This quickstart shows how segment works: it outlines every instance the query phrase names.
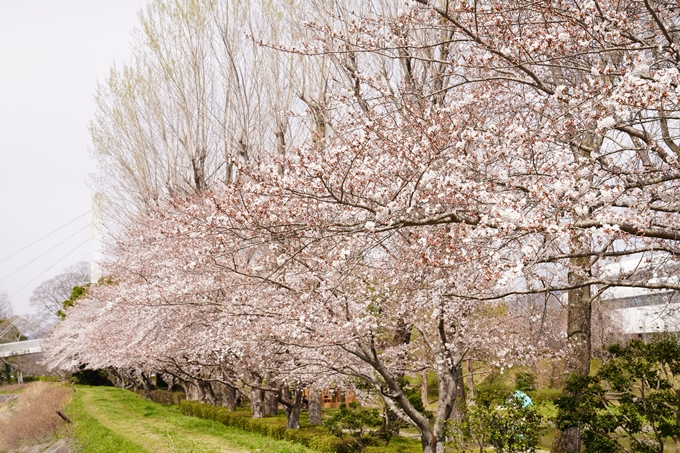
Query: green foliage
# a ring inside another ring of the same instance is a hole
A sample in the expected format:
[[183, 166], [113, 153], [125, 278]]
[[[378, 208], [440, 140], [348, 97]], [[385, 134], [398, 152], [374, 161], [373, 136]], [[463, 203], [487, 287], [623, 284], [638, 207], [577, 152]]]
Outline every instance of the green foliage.
[[532, 391], [526, 392], [531, 398], [534, 403], [539, 404], [551, 402], [555, 402], [559, 398], [562, 393], [561, 389], [549, 388], [539, 389]]
[[[250, 411], [230, 411], [226, 408], [214, 406], [193, 401], [184, 400], [180, 402], [180, 407], [183, 413], [200, 418], [217, 421], [227, 426], [238, 428], [244, 431], [256, 433], [276, 439], [281, 439], [300, 444], [322, 453], [352, 453], [354, 450], [339, 438], [333, 435], [323, 426], [315, 426], [302, 423], [300, 429], [286, 429], [287, 424], [284, 417], [276, 417], [257, 419], [252, 419]], [[414, 453], [423, 451], [418, 439], [393, 438], [389, 445], [367, 446], [363, 453]]]
[[[323, 420], [323, 425], [330, 432], [339, 438], [353, 451], [362, 451], [368, 446], [376, 443], [378, 436], [378, 429], [372, 429], [382, 425], [382, 419], [377, 409], [359, 407], [359, 403], [353, 402], [348, 406], [344, 404], [340, 405], [340, 410], [331, 417]], [[419, 398], [421, 408], [423, 403]]]
[[[439, 384], [436, 372], [432, 371], [427, 373], [427, 378], [428, 398], [432, 400], [433, 399], [437, 400], [439, 393]], [[426, 404], [430, 403], [429, 402], [423, 402]]]
[[[275, 439], [229, 427], [215, 421], [186, 416], [177, 406], [165, 406], [151, 402], [130, 391], [109, 387], [91, 387], [79, 386], [73, 396], [73, 402], [67, 409], [75, 425], [84, 421], [95, 422], [87, 425], [85, 429], [76, 429], [74, 437], [77, 445], [84, 447], [74, 449], [75, 452], [125, 452], [144, 452], [146, 447], [151, 451], [207, 453], [214, 453], [226, 451], [244, 451], [274, 453], [313, 453], [302, 445]], [[74, 407], [79, 407], [80, 411], [74, 411]], [[82, 440], [88, 440], [87, 446]]]
[[179, 407], [185, 414], [205, 419], [217, 421], [225, 425], [270, 437], [298, 443], [320, 452], [331, 453], [349, 453], [350, 451], [341, 440], [329, 433], [325, 428], [317, 426], [302, 425], [300, 429], [287, 429], [286, 419], [277, 417], [257, 419], [252, 419], [250, 411], [230, 411], [226, 408], [214, 406], [193, 401], [182, 400]]
[[484, 381], [477, 385], [475, 389], [476, 395], [476, 402], [483, 405], [489, 406], [493, 404], [497, 404], [513, 392], [512, 386], [506, 382], [506, 377], [497, 371], [492, 373], [484, 379]]
[[89, 283], [83, 286], [77, 286], [73, 287], [71, 295], [69, 299], [65, 300], [62, 304], [62, 309], [58, 310], [57, 314], [61, 319], [65, 319], [66, 315], [65, 310], [70, 307], [74, 306], [77, 300], [86, 295], [90, 285]]
[[107, 373], [102, 370], [95, 370], [81, 369], [80, 371], [76, 372], [72, 375], [72, 378], [75, 383], [83, 385], [100, 386], [108, 386], [112, 385]]
[[532, 373], [526, 372], [520, 372], [515, 375], [515, 388], [520, 391], [527, 392], [535, 389], [535, 385], [536, 377]]
[[452, 432], [453, 446], [457, 451], [464, 451], [473, 445], [481, 451], [487, 446], [493, 446], [495, 452], [534, 452], [539, 443], [540, 437], [542, 417], [533, 406], [522, 408], [523, 400], [513, 397], [502, 400], [478, 400], [475, 405], [469, 405], [465, 419], [461, 422], [452, 422], [450, 427]]
[[364, 453], [422, 453], [422, 446], [419, 439], [414, 439], [408, 438], [398, 437], [392, 439], [389, 445], [370, 446], [365, 448]]
[[[168, 405], [174, 404], [175, 405], [179, 405], [181, 401], [186, 400], [186, 395], [182, 392], [169, 392], [166, 390], [151, 390], [149, 396], [151, 400], [157, 403]], [[146, 397], [146, 393], [144, 390], [140, 390], [137, 392], [141, 397]]]
[[[679, 399], [680, 387], [677, 383], [680, 372], [680, 346], [674, 338], [664, 335], [647, 344], [636, 339], [626, 346], [614, 345], [607, 348], [612, 358], [600, 368], [594, 376], [570, 376], [563, 394], [556, 403], [560, 411], [556, 420], [557, 427], [563, 429], [573, 426], [581, 427], [585, 450], [606, 453], [628, 451], [639, 453], [662, 452], [664, 439], [680, 437], [680, 427], [675, 421], [680, 415]], [[620, 441], [624, 437], [631, 447], [626, 451]]]

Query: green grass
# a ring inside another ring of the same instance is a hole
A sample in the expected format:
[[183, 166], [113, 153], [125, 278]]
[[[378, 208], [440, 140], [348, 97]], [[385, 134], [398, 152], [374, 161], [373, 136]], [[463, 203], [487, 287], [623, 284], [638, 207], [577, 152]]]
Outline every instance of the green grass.
[[76, 451], [91, 453], [116, 453], [120, 452], [137, 453], [148, 453], [148, 451], [124, 437], [105, 427], [89, 414], [83, 400], [83, 396], [84, 392], [80, 388], [81, 391], [74, 394], [72, 401], [69, 405], [66, 412], [69, 417], [73, 420], [72, 434], [76, 440], [77, 444]]
[[76, 444], [76, 453], [134, 453], [141, 452], [196, 453], [244, 453], [248, 452], [275, 453], [313, 453], [314, 451], [294, 443], [269, 438], [256, 434], [225, 426], [218, 422], [190, 417], [183, 414], [177, 406], [166, 406], [148, 401], [129, 391], [107, 387], [93, 387], [79, 386], [72, 402], [67, 409], [67, 413], [75, 423], [72, 429]]

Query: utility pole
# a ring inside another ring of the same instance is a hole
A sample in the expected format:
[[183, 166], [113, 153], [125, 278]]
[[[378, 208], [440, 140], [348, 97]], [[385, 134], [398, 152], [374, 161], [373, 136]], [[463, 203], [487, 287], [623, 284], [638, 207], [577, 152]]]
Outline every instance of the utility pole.
[[97, 283], [102, 275], [103, 245], [103, 194], [100, 192], [96, 192], [93, 197], [92, 212], [92, 236], [91, 283]]

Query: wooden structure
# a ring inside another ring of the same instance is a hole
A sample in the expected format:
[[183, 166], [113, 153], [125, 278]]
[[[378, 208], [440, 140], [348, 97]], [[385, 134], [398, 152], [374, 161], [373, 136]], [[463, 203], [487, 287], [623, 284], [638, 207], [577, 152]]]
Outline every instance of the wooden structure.
[[[354, 391], [341, 389], [336, 387], [337, 388], [326, 388], [321, 391], [321, 405], [322, 409], [335, 408], [339, 408], [341, 404], [349, 404], [358, 400]], [[303, 391], [303, 397], [309, 400], [309, 389], [305, 388]]]

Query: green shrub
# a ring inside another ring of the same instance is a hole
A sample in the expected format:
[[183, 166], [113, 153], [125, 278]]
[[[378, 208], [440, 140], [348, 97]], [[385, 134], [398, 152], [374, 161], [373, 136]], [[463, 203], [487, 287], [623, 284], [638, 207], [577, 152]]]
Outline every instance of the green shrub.
[[511, 384], [507, 381], [507, 377], [496, 371], [492, 373], [488, 376], [479, 384], [475, 387], [476, 396], [475, 400], [483, 405], [490, 405], [496, 402], [503, 400], [512, 393], [514, 389]]
[[607, 349], [612, 358], [600, 368], [594, 376], [570, 376], [565, 390], [556, 403], [559, 409], [556, 424], [560, 430], [575, 426], [581, 427], [583, 443], [587, 451], [596, 451], [600, 453], [612, 453], [621, 451], [622, 442], [630, 443], [630, 452], [664, 452], [664, 441], [680, 439], [680, 427], [677, 423], [677, 415], [680, 409], [676, 388], [680, 375], [680, 345], [676, 339], [667, 335], [662, 335], [647, 343], [634, 339], [627, 345], [613, 345]]
[[[439, 385], [437, 375], [435, 371], [430, 371], [427, 375], [427, 379], [428, 399], [435, 401], [438, 399]], [[429, 400], [428, 402], [422, 402], [425, 404], [429, 404]]]
[[[186, 399], [185, 393], [181, 392], [169, 392], [166, 390], [151, 390], [149, 399], [157, 403], [168, 405], [174, 404], [175, 405], [179, 405], [181, 401]], [[147, 396], [145, 390], [138, 390], [137, 394], [143, 397]]]
[[[376, 444], [378, 437], [378, 429], [382, 424], [382, 419], [377, 409], [371, 408], [361, 408], [358, 403], [354, 402], [348, 406], [342, 404], [339, 411], [331, 417], [327, 418], [323, 421], [323, 426], [330, 432], [341, 440], [352, 451], [363, 451], [367, 446]], [[422, 400], [420, 404], [422, 407]]]
[[389, 445], [383, 446], [370, 446], [365, 449], [363, 453], [422, 453], [422, 446], [419, 439], [397, 437], [392, 439]]
[[532, 373], [526, 372], [520, 372], [515, 375], [515, 388], [520, 391], [527, 392], [535, 389], [535, 385], [536, 377]]
[[[184, 414], [192, 416], [217, 421], [225, 425], [237, 428], [246, 431], [256, 433], [277, 439], [295, 442], [322, 453], [352, 453], [354, 450], [339, 438], [333, 435], [324, 427], [301, 423], [301, 429], [287, 429], [287, 424], [285, 418], [273, 417], [252, 420], [250, 411], [242, 410], [232, 412], [223, 407], [217, 407], [195, 401], [181, 400], [178, 405]], [[418, 453], [422, 451], [419, 440], [413, 439], [393, 438], [389, 446], [370, 446], [365, 449], [363, 453]], [[339, 409], [333, 413], [340, 413]]]
[[473, 444], [480, 452], [488, 445], [493, 446], [495, 452], [503, 453], [516, 452], [534, 452], [540, 440], [542, 417], [533, 406], [522, 407], [524, 403], [523, 399], [515, 397], [511, 397], [498, 400], [476, 401], [475, 405], [469, 407], [465, 418], [462, 422], [451, 422], [452, 434], [452, 444], [456, 451], [467, 451]]
[[554, 402], [558, 399], [561, 394], [561, 390], [553, 388], [547, 388], [545, 389], [540, 389], [528, 392], [527, 393], [531, 398], [533, 402], [538, 404], [550, 402]]

